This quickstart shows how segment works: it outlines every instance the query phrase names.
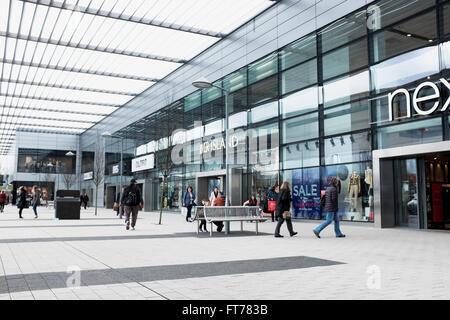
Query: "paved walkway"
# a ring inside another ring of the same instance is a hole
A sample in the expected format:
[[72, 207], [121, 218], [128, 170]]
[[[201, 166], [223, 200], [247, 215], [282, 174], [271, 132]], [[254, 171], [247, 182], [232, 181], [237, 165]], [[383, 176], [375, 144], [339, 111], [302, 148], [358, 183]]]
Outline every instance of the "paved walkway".
[[260, 235], [255, 236], [253, 223], [244, 223], [245, 232], [241, 234], [239, 223], [231, 224], [232, 233], [227, 236], [215, 233], [211, 239], [205, 232], [196, 237], [194, 223], [188, 223], [178, 214], [164, 213], [162, 225], [157, 225], [158, 213], [141, 212], [135, 231], [126, 231], [122, 221], [117, 218], [112, 210], [100, 209], [96, 217], [92, 208], [82, 211], [82, 220], [54, 220], [52, 210], [39, 208], [39, 218], [35, 220], [31, 209], [24, 209], [24, 220], [19, 220], [16, 207], [8, 206], [0, 216], [0, 299], [274, 299], [450, 299], [450, 232], [397, 229], [376, 229], [367, 224], [343, 224], [342, 229], [347, 238], [334, 238], [332, 226], [323, 231], [321, 239], [315, 238], [311, 231], [317, 222], [294, 222], [294, 228], [300, 235], [290, 238], [285, 225], [281, 228], [285, 238], [273, 238], [274, 223], [269, 221], [260, 225]]

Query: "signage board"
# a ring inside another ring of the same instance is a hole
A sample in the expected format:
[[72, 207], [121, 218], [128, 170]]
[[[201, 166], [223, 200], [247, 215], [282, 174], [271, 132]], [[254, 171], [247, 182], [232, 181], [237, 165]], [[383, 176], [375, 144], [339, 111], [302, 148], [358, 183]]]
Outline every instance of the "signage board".
[[154, 168], [154, 154], [151, 154], [132, 159], [132, 172], [146, 170]]
[[83, 179], [85, 180], [89, 180], [93, 179], [93, 172], [91, 171], [89, 172], [87, 172], [83, 174]]
[[112, 174], [119, 174], [119, 170], [120, 171], [119, 165], [115, 165], [113, 166], [112, 167]]

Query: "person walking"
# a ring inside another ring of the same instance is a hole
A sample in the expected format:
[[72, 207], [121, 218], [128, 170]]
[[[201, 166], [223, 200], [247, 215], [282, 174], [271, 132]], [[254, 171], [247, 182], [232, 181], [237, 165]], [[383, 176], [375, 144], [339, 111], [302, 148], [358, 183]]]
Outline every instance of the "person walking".
[[274, 220], [278, 221], [278, 218], [275, 213], [276, 209], [276, 204], [278, 200], [279, 191], [279, 187], [277, 184], [270, 189], [267, 199], [268, 201], [268, 212], [271, 214], [272, 222], [276, 221]]
[[26, 205], [26, 191], [24, 186], [21, 186], [19, 189], [19, 193], [17, 206], [19, 210], [19, 218], [22, 219], [23, 219], [22, 214], [22, 212]]
[[275, 231], [275, 237], [284, 237], [280, 233], [280, 229], [285, 220], [291, 237], [297, 234], [293, 229], [291, 218], [290, 216], [284, 216], [283, 213], [290, 212], [290, 210], [292, 199], [289, 182], [285, 181], [281, 187], [280, 192], [276, 206], [276, 213], [278, 218], [278, 222]]
[[192, 207], [195, 206], [195, 194], [191, 186], [188, 186], [185, 194], [183, 203], [184, 205], [187, 209], [186, 222], [192, 222], [191, 217], [191, 215]]
[[38, 217], [37, 210], [37, 206], [40, 205], [40, 201], [41, 193], [37, 185], [34, 185], [32, 189], [32, 197], [31, 201], [32, 207], [33, 210], [35, 215], [35, 219], [39, 218]]
[[4, 205], [5, 207], [7, 197], [4, 191], [2, 190], [0, 193], [0, 212], [3, 213], [4, 211]]
[[89, 198], [86, 192], [83, 196], [83, 201], [84, 209], [86, 210], [89, 200]]
[[320, 238], [320, 232], [328, 226], [334, 219], [334, 228], [336, 237], [346, 237], [342, 233], [340, 229], [340, 222], [338, 213], [338, 190], [337, 192], [338, 180], [333, 177], [330, 183], [325, 192], [325, 201], [324, 212], [326, 212], [326, 220], [316, 228], [313, 231], [317, 238]]
[[122, 195], [121, 202], [121, 206], [125, 206], [124, 207], [126, 230], [130, 230], [130, 215], [131, 217], [131, 229], [135, 231], [135, 227], [137, 220], [139, 208], [143, 209], [143, 201], [141, 192], [139, 188], [136, 184], [136, 179], [131, 179], [129, 186], [125, 187]]

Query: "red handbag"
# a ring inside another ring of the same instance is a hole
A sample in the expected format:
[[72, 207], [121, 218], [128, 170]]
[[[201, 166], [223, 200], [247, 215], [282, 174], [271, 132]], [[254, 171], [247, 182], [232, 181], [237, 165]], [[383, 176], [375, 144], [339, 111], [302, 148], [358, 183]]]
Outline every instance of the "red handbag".
[[271, 212], [275, 211], [276, 209], [276, 202], [275, 200], [272, 200], [268, 201], [268, 211]]

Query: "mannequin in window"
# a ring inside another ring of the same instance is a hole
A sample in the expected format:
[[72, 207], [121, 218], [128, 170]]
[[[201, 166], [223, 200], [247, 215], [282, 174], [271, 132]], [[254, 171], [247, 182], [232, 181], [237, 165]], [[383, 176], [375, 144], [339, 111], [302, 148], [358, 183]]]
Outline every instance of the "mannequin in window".
[[351, 211], [354, 212], [356, 211], [357, 200], [360, 192], [360, 177], [355, 170], [354, 172], [350, 175], [348, 189], [350, 199], [351, 207]]
[[371, 195], [371, 190], [373, 190], [373, 177], [372, 170], [370, 165], [368, 165], [365, 171], [365, 178], [364, 180], [368, 187], [368, 194]]

